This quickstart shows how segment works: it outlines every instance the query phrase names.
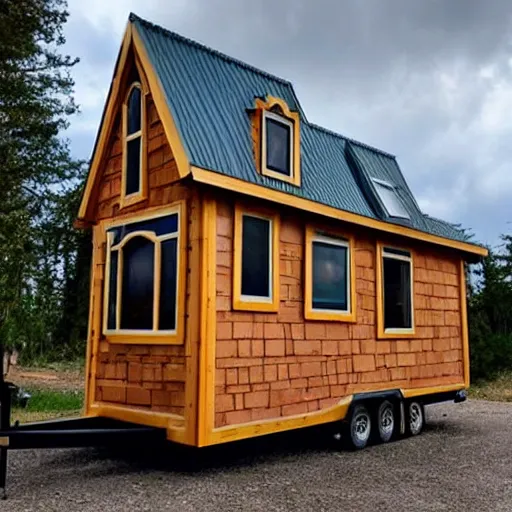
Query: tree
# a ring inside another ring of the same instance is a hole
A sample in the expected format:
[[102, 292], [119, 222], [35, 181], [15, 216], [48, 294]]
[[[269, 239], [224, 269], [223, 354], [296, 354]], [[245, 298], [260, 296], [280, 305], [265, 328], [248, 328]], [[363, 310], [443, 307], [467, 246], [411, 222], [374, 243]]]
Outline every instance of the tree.
[[469, 325], [471, 356], [471, 370], [474, 378], [492, 378], [498, 371], [512, 368], [512, 237], [508, 235], [502, 235], [503, 245], [498, 251], [489, 250], [489, 254], [475, 270], [476, 282], [470, 289], [469, 304]]
[[9, 339], [16, 338], [12, 331], [28, 319], [19, 318], [19, 307], [29, 294], [27, 290], [34, 286], [34, 269], [45, 271], [48, 282], [52, 279], [52, 262], [44, 262], [43, 268], [37, 268], [41, 263], [41, 233], [52, 207], [74, 187], [81, 172], [81, 163], [71, 159], [68, 141], [59, 135], [68, 127], [68, 118], [78, 110], [73, 100], [73, 82], [69, 70], [79, 61], [59, 52], [64, 43], [63, 28], [68, 16], [66, 0], [1, 0], [0, 5], [0, 266], [0, 343], [10, 333]]

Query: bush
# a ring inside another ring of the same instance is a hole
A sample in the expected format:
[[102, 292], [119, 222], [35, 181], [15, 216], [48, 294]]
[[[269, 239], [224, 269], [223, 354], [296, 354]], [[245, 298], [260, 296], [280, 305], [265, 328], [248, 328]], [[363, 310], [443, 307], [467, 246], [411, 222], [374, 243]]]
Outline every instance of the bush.
[[485, 336], [475, 336], [471, 337], [470, 347], [471, 361], [471, 375], [473, 381], [484, 380], [489, 380], [495, 378], [499, 372], [512, 368], [512, 335], [490, 333]]

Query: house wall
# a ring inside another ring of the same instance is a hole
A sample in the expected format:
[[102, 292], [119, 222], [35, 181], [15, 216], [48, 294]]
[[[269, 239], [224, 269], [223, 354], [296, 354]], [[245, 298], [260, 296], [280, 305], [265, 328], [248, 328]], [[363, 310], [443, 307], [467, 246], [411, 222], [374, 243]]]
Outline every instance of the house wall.
[[[394, 388], [414, 388], [463, 383], [463, 351], [461, 325], [459, 271], [460, 257], [454, 253], [424, 245], [413, 245], [407, 240], [379, 238], [371, 230], [339, 225], [335, 227], [355, 236], [356, 298], [356, 323], [309, 321], [304, 320], [304, 280], [305, 228], [308, 221], [328, 231], [329, 224], [324, 225], [311, 215], [307, 217], [295, 211], [280, 208], [280, 300], [278, 313], [261, 313], [232, 311], [232, 290], [234, 199], [217, 200], [216, 279], [216, 349], [215, 427], [219, 427], [316, 411], [332, 406], [344, 396], [356, 392]], [[391, 243], [414, 251], [414, 301], [416, 333], [412, 339], [376, 340], [376, 241]], [[240, 201], [243, 206], [258, 204]]]
[[[195, 358], [186, 345], [166, 345], [138, 344], [132, 339], [130, 344], [111, 343], [101, 332], [102, 322], [96, 322], [96, 332], [91, 332], [91, 340], [96, 342], [97, 357], [90, 366], [92, 378], [89, 390], [89, 402], [101, 402], [112, 405], [123, 405], [184, 416], [186, 406], [191, 410], [192, 405], [187, 403], [186, 386], [186, 376], [196, 364]], [[124, 209], [119, 210], [121, 184], [122, 150], [121, 127], [121, 115], [117, 115], [100, 172], [95, 215], [99, 225], [94, 232], [95, 261], [92, 312], [102, 317], [105, 268], [106, 241], [102, 223], [123, 216], [135, 216], [148, 209], [171, 204], [179, 200], [186, 200], [186, 219], [196, 217], [199, 204], [195, 191], [177, 182], [179, 178], [175, 161], [150, 94], [147, 98], [147, 137], [149, 192], [146, 200]], [[190, 248], [188, 239], [184, 245]], [[191, 285], [187, 281], [187, 291]], [[95, 357], [93, 349], [90, 357]], [[190, 258], [187, 262], [190, 268]], [[184, 310], [179, 313], [185, 315]]]

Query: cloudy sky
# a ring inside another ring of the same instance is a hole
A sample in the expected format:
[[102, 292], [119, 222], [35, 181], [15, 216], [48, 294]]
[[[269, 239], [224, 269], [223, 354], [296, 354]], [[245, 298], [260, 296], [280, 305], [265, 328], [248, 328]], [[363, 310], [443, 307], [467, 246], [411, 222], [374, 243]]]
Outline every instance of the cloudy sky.
[[82, 58], [74, 72], [77, 99], [82, 112], [72, 123], [68, 134], [75, 156], [89, 159], [129, 11], [291, 81], [309, 121], [394, 153], [424, 212], [472, 228], [477, 241], [497, 245], [501, 233], [512, 233], [512, 4], [507, 0], [112, 0], [68, 0], [70, 16], [66, 29], [68, 54]]

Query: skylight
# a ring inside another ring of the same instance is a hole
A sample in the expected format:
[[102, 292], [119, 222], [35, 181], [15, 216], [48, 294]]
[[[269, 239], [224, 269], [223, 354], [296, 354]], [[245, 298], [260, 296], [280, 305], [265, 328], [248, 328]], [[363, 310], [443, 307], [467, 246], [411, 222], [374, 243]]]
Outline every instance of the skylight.
[[379, 197], [385, 208], [389, 216], [410, 219], [410, 216], [399, 196], [395, 187], [389, 183], [376, 179], [372, 179], [373, 182]]

